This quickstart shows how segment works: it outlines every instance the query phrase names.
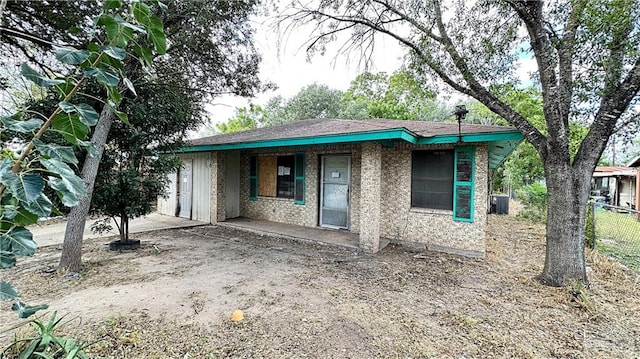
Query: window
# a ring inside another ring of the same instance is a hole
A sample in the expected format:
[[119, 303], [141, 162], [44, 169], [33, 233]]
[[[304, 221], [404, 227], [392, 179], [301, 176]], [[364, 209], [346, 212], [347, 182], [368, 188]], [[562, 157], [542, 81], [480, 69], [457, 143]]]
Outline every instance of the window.
[[294, 199], [296, 204], [304, 204], [305, 202], [304, 198], [305, 186], [305, 157], [304, 153], [296, 153], [295, 158], [295, 194]]
[[296, 155], [280, 156], [251, 156], [249, 159], [249, 200], [257, 200], [258, 196], [267, 197], [289, 198], [294, 199], [296, 204], [304, 204], [304, 170], [305, 160], [304, 153], [297, 153]]
[[453, 166], [454, 154], [453, 150], [438, 150], [436, 151], [414, 151], [412, 158], [412, 186], [411, 203], [412, 207], [417, 207], [434, 209], [453, 210], [453, 182], [454, 170]]
[[475, 152], [473, 147], [468, 146], [464, 147], [460, 146], [455, 149], [455, 165], [454, 200], [454, 208], [453, 219], [458, 221], [473, 222], [474, 186], [474, 156]]
[[413, 151], [412, 156], [412, 184], [411, 203], [412, 207], [447, 210], [453, 210], [453, 219], [457, 221], [473, 222], [475, 149], [469, 146], [461, 146], [453, 150]]
[[281, 156], [277, 158], [277, 190], [276, 197], [287, 198], [294, 198], [294, 179], [295, 175], [294, 170], [294, 156]]

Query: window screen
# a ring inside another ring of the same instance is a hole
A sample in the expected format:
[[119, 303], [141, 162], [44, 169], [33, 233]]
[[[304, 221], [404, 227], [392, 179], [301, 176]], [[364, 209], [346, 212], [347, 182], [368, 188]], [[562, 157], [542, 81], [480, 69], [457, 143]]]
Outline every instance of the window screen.
[[436, 209], [453, 210], [454, 157], [454, 150], [438, 150], [436, 151], [414, 151], [412, 155], [412, 184], [411, 203], [412, 207], [416, 207]]

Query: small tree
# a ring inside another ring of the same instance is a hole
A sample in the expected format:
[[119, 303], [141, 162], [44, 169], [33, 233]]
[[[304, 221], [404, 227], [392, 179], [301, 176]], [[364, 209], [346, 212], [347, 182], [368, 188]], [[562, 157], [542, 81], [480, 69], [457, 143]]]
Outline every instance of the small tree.
[[[252, 29], [248, 19], [255, 11], [257, 3], [253, 0], [186, 1], [172, 0], [158, 3], [163, 5], [163, 11], [153, 12], [162, 18], [158, 22], [163, 24], [167, 34], [166, 43], [166, 56], [153, 57], [154, 63], [162, 66], [162, 70], [153, 71], [150, 75], [157, 84], [163, 84], [178, 76], [187, 79], [188, 89], [199, 95], [199, 101], [202, 106], [214, 96], [231, 93], [242, 96], [249, 96], [262, 87], [257, 73], [260, 57], [253, 45]], [[87, 195], [82, 197], [79, 204], [70, 211], [59, 267], [63, 271], [80, 271], [82, 267], [82, 240], [86, 217], [89, 212], [101, 156], [94, 156], [86, 159], [83, 165], [81, 176], [87, 186]], [[101, 116], [91, 140], [97, 148], [105, 145], [112, 122], [108, 116]], [[148, 73], [140, 72], [135, 76], [130, 77], [134, 83], [148, 78]]]
[[164, 193], [168, 184], [168, 174], [177, 171], [181, 164], [179, 158], [170, 154], [183, 146], [187, 131], [197, 129], [202, 123], [201, 108], [194, 92], [187, 90], [182, 78], [176, 76], [171, 83], [160, 84], [147, 83], [138, 86], [138, 96], [133, 99], [125, 98], [122, 104], [123, 110], [129, 114], [129, 123], [116, 123], [112, 126], [96, 179], [96, 184], [91, 204], [91, 213], [109, 216], [106, 221], [100, 221], [93, 225], [92, 229], [99, 232], [110, 229], [110, 219], [114, 220], [118, 229], [121, 243], [129, 242], [129, 220], [149, 214], [153, 211], [153, 202]]
[[[55, 109], [45, 114], [38, 114], [41, 118], [29, 118], [25, 115], [30, 109], [23, 109], [10, 116], [0, 116], [0, 132], [18, 132], [31, 134], [30, 139], [22, 143], [18, 153], [13, 153], [4, 144], [1, 152], [0, 171], [0, 268], [14, 267], [18, 256], [32, 256], [35, 252], [36, 246], [31, 233], [26, 227], [37, 222], [39, 218], [49, 216], [52, 210], [52, 203], [44, 192], [45, 185], [55, 191], [65, 206], [71, 207], [78, 204], [78, 198], [86, 194], [86, 187], [73, 169], [78, 163], [73, 147], [45, 142], [44, 133], [59, 132], [70, 145], [91, 149], [91, 144], [83, 141], [91, 127], [95, 125], [99, 116], [92, 106], [82, 101], [81, 90], [85, 83], [94, 81], [103, 87], [107, 93], [104, 110], [126, 121], [127, 115], [116, 110], [121, 97], [118, 85], [121, 80], [133, 91], [133, 85], [128, 81], [122, 62], [127, 55], [125, 48], [132, 39], [134, 32], [145, 33], [154, 46], [150, 48], [137, 44], [139, 52], [152, 53], [152, 49], [163, 52], [157, 45], [165, 41], [162, 25], [153, 16], [139, 17], [149, 6], [141, 2], [132, 4], [130, 17], [124, 10], [120, 1], [109, 1], [104, 4], [103, 11], [95, 21], [96, 27], [92, 33], [97, 36], [83, 49], [62, 46], [54, 47], [56, 59], [63, 64], [78, 71], [76, 76], [53, 78], [46, 74], [41, 74], [26, 63], [21, 66], [21, 76], [40, 87], [54, 90], [59, 97]], [[0, 300], [14, 300], [13, 310], [23, 317], [28, 317], [44, 306], [31, 307], [21, 301], [17, 292], [9, 283], [0, 281]], [[0, 16], [3, 10], [6, 2], [0, 2]]]

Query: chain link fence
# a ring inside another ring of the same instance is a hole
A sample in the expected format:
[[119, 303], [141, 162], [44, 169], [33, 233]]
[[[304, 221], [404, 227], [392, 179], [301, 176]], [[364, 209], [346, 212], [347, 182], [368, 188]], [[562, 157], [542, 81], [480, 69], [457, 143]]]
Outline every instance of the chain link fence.
[[628, 207], [622, 207], [612, 206], [596, 202], [591, 202], [587, 210], [585, 236], [588, 245], [607, 255], [629, 268], [640, 273], [640, 212]]

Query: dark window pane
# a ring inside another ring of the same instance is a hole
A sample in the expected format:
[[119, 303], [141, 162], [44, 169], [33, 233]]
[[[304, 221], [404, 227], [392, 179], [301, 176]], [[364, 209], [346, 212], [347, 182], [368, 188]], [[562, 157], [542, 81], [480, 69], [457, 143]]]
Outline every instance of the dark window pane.
[[277, 176], [277, 189], [276, 196], [284, 198], [294, 198], [294, 166], [295, 160], [294, 156], [277, 156], [277, 166], [276, 170]]
[[296, 179], [295, 190], [295, 195], [294, 199], [297, 201], [303, 201], [304, 199], [304, 179]]
[[412, 194], [411, 203], [413, 207], [452, 210], [453, 204], [454, 150], [438, 150], [436, 151], [414, 151], [412, 158]]
[[471, 187], [466, 185], [459, 185], [455, 187], [457, 192], [456, 203], [456, 209], [455, 218], [471, 219]]
[[257, 179], [255, 178], [250, 178], [249, 181], [249, 197], [252, 198], [256, 198], [257, 196]]
[[[472, 173], [472, 162], [469, 160], [458, 160], [457, 167], [457, 181], [466, 182], [467, 182], [471, 181]], [[458, 154], [460, 155], [460, 151]]]
[[255, 156], [251, 156], [250, 159], [250, 176], [253, 177], [257, 175], [257, 157]]
[[304, 176], [305, 162], [305, 157], [304, 153], [297, 153], [295, 157], [295, 176], [298, 177], [302, 177]]

